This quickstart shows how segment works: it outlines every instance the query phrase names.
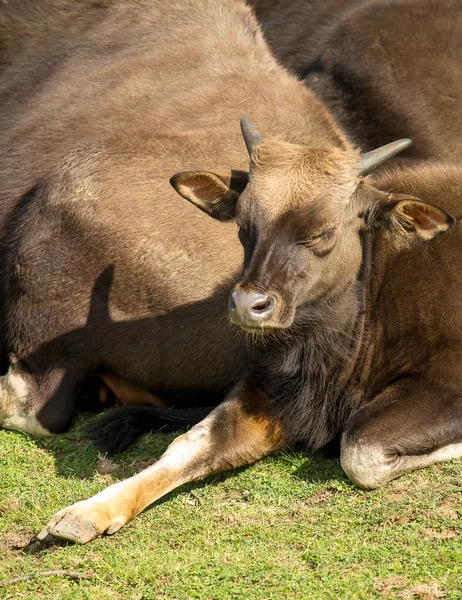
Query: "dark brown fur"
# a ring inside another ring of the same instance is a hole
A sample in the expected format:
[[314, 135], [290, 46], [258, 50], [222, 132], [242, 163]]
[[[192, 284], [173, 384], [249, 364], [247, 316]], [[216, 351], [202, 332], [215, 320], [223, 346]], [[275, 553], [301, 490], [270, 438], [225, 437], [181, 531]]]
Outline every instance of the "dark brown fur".
[[279, 61], [300, 76], [316, 61], [332, 32], [345, 15], [357, 7], [371, 2], [371, 0], [247, 0], [248, 4], [253, 8], [256, 16], [262, 26], [266, 38]]

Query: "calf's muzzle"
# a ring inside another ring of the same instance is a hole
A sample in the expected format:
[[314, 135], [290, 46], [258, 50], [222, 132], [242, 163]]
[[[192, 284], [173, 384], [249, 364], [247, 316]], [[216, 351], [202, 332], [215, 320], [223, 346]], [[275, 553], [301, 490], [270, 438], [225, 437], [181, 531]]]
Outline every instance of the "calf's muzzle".
[[276, 306], [276, 298], [271, 295], [254, 291], [234, 290], [231, 295], [229, 306], [229, 315], [231, 322], [239, 326], [255, 328], [256, 326], [263, 325], [265, 320], [269, 318]]

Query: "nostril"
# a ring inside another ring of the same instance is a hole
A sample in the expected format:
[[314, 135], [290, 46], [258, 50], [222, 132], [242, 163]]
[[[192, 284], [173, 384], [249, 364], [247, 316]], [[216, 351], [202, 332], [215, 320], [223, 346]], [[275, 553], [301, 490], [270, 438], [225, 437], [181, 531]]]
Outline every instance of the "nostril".
[[251, 310], [252, 313], [258, 315], [266, 315], [270, 313], [274, 308], [275, 302], [274, 298], [268, 295], [267, 297], [260, 299], [252, 305]]
[[268, 301], [260, 302], [252, 306], [252, 310], [255, 311], [260, 311], [260, 312], [265, 310], [270, 307], [270, 302], [267, 300]]

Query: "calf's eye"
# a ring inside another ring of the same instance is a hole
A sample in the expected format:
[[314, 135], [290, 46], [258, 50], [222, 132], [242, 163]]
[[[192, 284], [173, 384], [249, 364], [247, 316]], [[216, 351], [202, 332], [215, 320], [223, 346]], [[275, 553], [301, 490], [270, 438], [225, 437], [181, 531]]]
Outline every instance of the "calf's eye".
[[336, 231], [335, 229], [328, 229], [319, 234], [310, 237], [305, 240], [297, 242], [297, 245], [300, 245], [309, 247], [313, 247], [317, 245], [321, 242], [331, 240], [334, 238]]

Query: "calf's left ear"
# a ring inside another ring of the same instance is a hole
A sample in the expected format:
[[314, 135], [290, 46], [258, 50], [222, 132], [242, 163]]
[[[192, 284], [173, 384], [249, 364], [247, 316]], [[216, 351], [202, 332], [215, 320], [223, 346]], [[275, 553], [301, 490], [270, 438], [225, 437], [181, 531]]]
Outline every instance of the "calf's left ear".
[[423, 244], [448, 231], [456, 222], [454, 218], [442, 209], [434, 205], [422, 201], [416, 198], [397, 194], [393, 194], [379, 212], [378, 219], [379, 224], [386, 227], [393, 235], [398, 243], [409, 247]]
[[180, 195], [217, 220], [224, 221], [232, 220], [235, 216], [236, 201], [248, 183], [248, 173], [233, 170], [228, 173], [199, 171], [195, 172], [181, 172], [171, 177], [170, 183]]

